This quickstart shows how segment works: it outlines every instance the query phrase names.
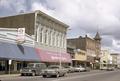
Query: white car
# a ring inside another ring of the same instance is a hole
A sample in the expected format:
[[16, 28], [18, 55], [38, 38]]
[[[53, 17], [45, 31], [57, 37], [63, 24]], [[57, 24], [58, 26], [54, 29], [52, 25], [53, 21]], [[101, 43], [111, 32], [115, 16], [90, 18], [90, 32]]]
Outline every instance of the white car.
[[80, 66], [78, 67], [73, 67], [75, 68], [75, 72], [83, 72], [87, 70], [83, 67], [81, 66]]

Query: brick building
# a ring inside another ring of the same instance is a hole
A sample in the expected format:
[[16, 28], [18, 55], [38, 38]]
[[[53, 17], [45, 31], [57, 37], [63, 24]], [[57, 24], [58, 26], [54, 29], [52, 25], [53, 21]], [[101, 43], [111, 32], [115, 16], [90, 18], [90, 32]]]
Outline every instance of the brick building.
[[84, 37], [80, 36], [79, 38], [68, 39], [68, 41], [75, 44], [76, 45], [76, 49], [80, 49], [86, 51], [87, 56], [87, 60], [85, 61], [87, 61], [87, 65], [95, 69], [98, 68], [99, 68], [99, 63], [100, 59], [99, 55], [100, 57], [101, 45], [101, 39], [99, 34], [98, 31], [96, 35], [93, 39], [87, 36], [87, 35]]

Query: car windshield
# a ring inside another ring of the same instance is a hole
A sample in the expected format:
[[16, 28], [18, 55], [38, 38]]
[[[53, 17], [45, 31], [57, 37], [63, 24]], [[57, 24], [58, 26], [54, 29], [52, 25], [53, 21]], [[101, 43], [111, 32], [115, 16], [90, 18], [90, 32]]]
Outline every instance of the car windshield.
[[71, 66], [65, 66], [65, 68], [71, 68]]
[[27, 67], [31, 67], [30, 68], [34, 67], [34, 64], [28, 64]]

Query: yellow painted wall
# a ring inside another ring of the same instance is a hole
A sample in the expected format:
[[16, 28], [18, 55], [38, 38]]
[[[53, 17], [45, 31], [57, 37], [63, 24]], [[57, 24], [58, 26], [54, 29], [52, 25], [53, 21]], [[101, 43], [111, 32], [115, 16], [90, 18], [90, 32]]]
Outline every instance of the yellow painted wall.
[[75, 60], [86, 61], [87, 59], [86, 52], [81, 50], [80, 51], [75, 53]]
[[109, 50], [102, 50], [101, 62], [106, 61], [106, 63], [107, 63], [111, 56], [110, 55]]

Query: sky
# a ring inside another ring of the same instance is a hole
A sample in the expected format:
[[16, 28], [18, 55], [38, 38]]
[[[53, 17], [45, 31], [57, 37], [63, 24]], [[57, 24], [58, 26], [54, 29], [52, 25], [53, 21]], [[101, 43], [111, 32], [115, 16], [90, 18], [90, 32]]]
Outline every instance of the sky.
[[104, 48], [109, 49], [113, 54], [113, 52], [118, 53], [120, 52], [120, 14], [119, 16], [120, 10], [120, 0], [0, 0], [0, 16], [4, 16], [18, 14], [22, 11], [27, 12], [35, 11], [36, 10], [40, 10], [53, 17], [63, 22], [68, 25], [69, 25], [69, 29], [67, 33], [67, 37], [70, 38], [76, 38], [80, 36], [85, 36], [86, 34], [90, 37], [93, 38], [98, 30], [102, 39], [102, 48]]

